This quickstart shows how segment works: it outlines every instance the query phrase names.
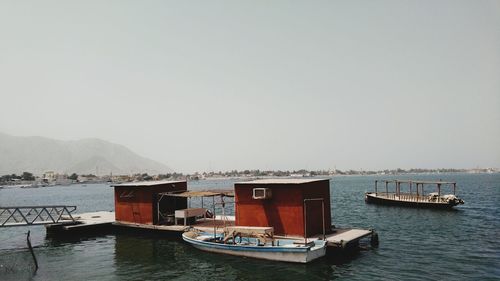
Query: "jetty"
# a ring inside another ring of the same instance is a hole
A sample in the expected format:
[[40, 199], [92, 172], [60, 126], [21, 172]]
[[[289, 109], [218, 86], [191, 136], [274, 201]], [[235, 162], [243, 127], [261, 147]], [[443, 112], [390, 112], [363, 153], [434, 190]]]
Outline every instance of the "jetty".
[[[73, 214], [73, 221], [62, 221], [46, 225], [47, 233], [65, 236], [94, 231], [110, 233], [126, 231], [142, 233], [154, 233], [163, 236], [172, 236], [181, 239], [184, 232], [194, 229], [210, 234], [222, 234], [231, 227], [273, 227], [275, 237], [296, 240], [296, 242], [305, 244], [318, 239], [325, 240], [329, 250], [353, 249], [358, 246], [361, 239], [370, 239], [373, 245], [378, 245], [378, 235], [373, 229], [336, 228], [331, 224], [330, 189], [329, 179], [292, 179], [288, 178], [259, 180], [235, 183], [233, 189], [207, 190], [187, 190], [187, 181], [162, 181], [134, 182], [114, 185], [115, 212], [100, 212]], [[227, 208], [232, 208], [228, 213]]]
[[[74, 221], [63, 221], [56, 223], [47, 223], [45, 226], [47, 231], [50, 235], [65, 236], [92, 233], [106, 233], [110, 234], [123, 231], [123, 230], [136, 233], [147, 233], [164, 234], [170, 237], [177, 237], [181, 239], [183, 233], [193, 228], [209, 233], [213, 234], [215, 226], [215, 233], [223, 233], [225, 226], [234, 226], [235, 216], [227, 216], [224, 217], [217, 215], [215, 224], [212, 219], [200, 219], [193, 223], [186, 226], [181, 224], [177, 225], [149, 225], [121, 222], [115, 221], [115, 212], [100, 211], [96, 212], [83, 213], [74, 215]], [[372, 245], [378, 244], [378, 235], [375, 230], [371, 229], [343, 228], [332, 227], [332, 232], [325, 236], [327, 242], [328, 250], [344, 249], [352, 249], [358, 246], [361, 239], [369, 239]], [[306, 239], [310, 241], [322, 239], [322, 235], [312, 235]], [[298, 241], [305, 238], [299, 237], [281, 236], [276, 235], [277, 238], [294, 238]]]

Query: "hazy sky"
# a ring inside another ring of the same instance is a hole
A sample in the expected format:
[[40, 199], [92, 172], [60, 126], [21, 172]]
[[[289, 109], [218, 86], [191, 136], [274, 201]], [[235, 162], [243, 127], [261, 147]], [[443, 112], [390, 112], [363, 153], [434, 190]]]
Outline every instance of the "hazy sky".
[[0, 2], [0, 132], [21, 136], [37, 135], [66, 140], [94, 137], [125, 145], [141, 155], [160, 161], [180, 172], [241, 169], [347, 169], [500, 167], [500, 1], [164, 1], [4, 1]]

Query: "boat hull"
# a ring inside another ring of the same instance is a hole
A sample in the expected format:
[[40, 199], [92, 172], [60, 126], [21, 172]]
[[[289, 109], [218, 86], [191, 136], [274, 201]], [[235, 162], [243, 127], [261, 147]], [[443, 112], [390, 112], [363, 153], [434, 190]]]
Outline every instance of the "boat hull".
[[307, 263], [324, 256], [326, 253], [326, 243], [323, 242], [323, 246], [319, 247], [319, 246], [309, 248], [303, 247], [255, 246], [224, 244], [217, 243], [197, 240], [183, 235], [183, 240], [192, 245], [197, 249], [209, 252], [245, 257], [277, 261], [291, 262], [296, 263]]
[[398, 200], [376, 196], [374, 193], [365, 193], [365, 199], [366, 203], [385, 205], [399, 206], [408, 207], [418, 208], [441, 209], [450, 209], [457, 205], [455, 204], [440, 202], [436, 202], [414, 201]]

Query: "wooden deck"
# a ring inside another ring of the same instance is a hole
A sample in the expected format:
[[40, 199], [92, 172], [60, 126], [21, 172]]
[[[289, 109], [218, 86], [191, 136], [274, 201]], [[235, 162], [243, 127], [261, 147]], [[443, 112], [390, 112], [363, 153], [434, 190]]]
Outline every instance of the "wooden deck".
[[215, 225], [216, 233], [222, 233], [225, 226], [234, 226], [234, 216], [226, 216], [223, 218], [220, 216], [216, 216], [215, 220], [210, 218], [202, 219], [197, 220], [195, 224], [187, 225], [159, 225], [139, 224], [124, 222], [113, 222], [113, 225], [124, 227], [129, 227], [139, 229], [152, 230], [159, 231], [174, 232], [179, 233], [179, 235], [188, 230], [192, 227], [194, 227], [203, 231], [213, 233]]
[[376, 193], [367, 193], [372, 196], [384, 199], [401, 201], [414, 202], [436, 203], [446, 203], [445, 199], [443, 198], [435, 198], [431, 200], [429, 195], [420, 195], [405, 193], [391, 193], [380, 192]]

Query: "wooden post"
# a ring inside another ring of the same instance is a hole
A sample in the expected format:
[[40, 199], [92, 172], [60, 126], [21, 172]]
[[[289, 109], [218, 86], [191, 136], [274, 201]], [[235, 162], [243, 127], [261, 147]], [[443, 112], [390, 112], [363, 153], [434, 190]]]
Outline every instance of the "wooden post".
[[304, 200], [303, 204], [304, 208], [303, 212], [304, 218], [304, 237], [305, 241], [304, 245], [307, 245], [307, 219], [306, 215], [307, 217], [307, 213], [306, 208], [307, 208], [306, 204], [306, 201]]
[[27, 236], [27, 244], [33, 258], [35, 265], [35, 272], [37, 271], [39, 267], [38, 264], [37, 260], [32, 247], [30, 239], [30, 231], [28, 231]]
[[157, 224], [160, 224], [160, 206], [159, 202], [161, 199], [161, 194], [159, 199], [157, 194], [157, 203], [156, 201], [157, 205]]
[[378, 182], [376, 179], [375, 184], [375, 195], [377, 195], [377, 182]]
[[215, 196], [212, 196], [213, 200], [213, 216], [214, 232], [214, 241], [216, 238], [216, 215], [215, 210], [216, 212], [215, 203]]
[[222, 217], [224, 228], [226, 227], [226, 221], [225, 217], [226, 219], [225, 212], [225, 204], [223, 195], [221, 193], [220, 198], [220, 200], [222, 204], [221, 203], [222, 209]]
[[388, 183], [389, 182], [385, 181], [386, 193], [386, 197], [388, 197]]
[[440, 197], [441, 191], [440, 193], [441, 184], [439, 183], [437, 184], [438, 190], [438, 202], [440, 201]]
[[453, 183], [453, 193], [455, 196], [456, 192], [456, 183]]
[[326, 241], [326, 237], [325, 222], [325, 207], [324, 200], [320, 201], [322, 202], [322, 213], [323, 229], [323, 240]]

